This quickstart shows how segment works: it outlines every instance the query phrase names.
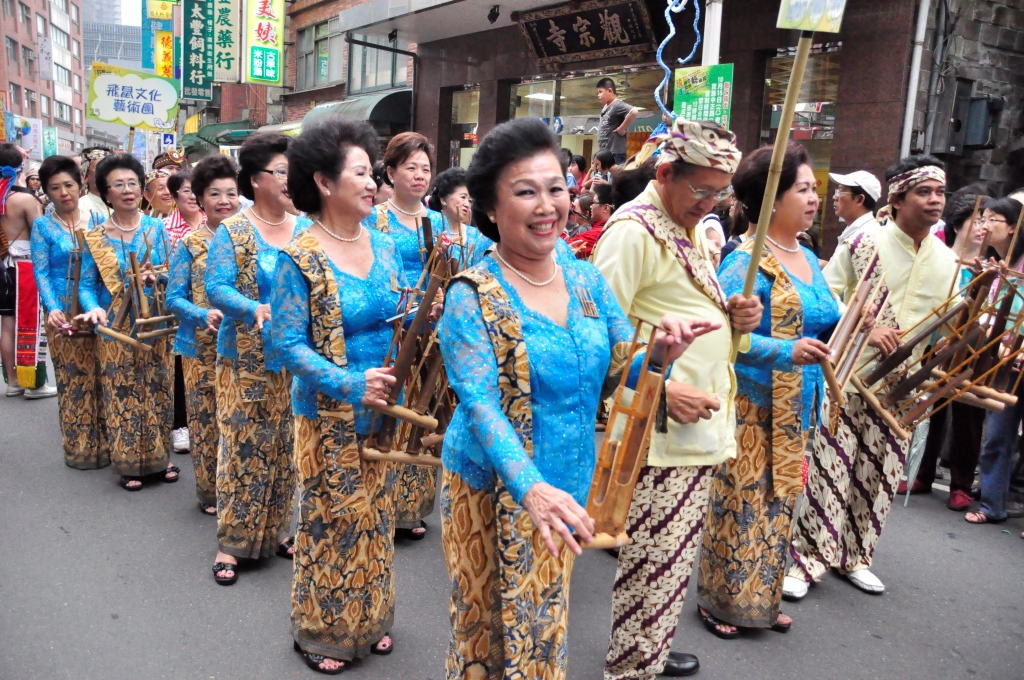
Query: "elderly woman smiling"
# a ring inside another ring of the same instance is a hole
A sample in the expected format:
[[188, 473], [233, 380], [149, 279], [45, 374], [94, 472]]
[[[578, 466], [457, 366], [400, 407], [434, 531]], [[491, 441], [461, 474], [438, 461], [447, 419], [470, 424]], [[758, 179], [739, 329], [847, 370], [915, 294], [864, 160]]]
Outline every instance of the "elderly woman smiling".
[[[448, 678], [474, 677], [479, 668], [490, 677], [500, 677], [504, 668], [516, 668], [524, 677], [565, 678], [568, 587], [572, 563], [581, 550], [572, 532], [588, 542], [594, 525], [584, 508], [596, 462], [593, 435], [598, 402], [604, 385], [612, 385], [625, 367], [626, 348], [634, 332], [598, 271], [588, 263], [555, 258], [555, 248], [566, 222], [571, 204], [556, 138], [539, 119], [518, 119], [495, 128], [481, 143], [467, 176], [477, 226], [498, 245], [477, 265], [461, 274], [450, 287], [440, 329], [442, 353], [460, 404], [447, 431], [443, 450], [442, 539], [453, 590], [450, 608], [454, 627], [446, 661]], [[718, 327], [706, 322], [687, 323], [666, 315], [652, 351], [652, 359], [673, 361], [697, 335]]]

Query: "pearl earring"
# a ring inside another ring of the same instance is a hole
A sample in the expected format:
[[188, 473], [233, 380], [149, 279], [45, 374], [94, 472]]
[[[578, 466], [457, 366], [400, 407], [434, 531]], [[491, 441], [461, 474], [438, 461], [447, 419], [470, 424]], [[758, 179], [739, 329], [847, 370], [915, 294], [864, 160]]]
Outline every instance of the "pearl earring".
[[331, 193], [329, 189], [325, 189], [324, 192], [326, 196], [330, 196], [331, 194]]

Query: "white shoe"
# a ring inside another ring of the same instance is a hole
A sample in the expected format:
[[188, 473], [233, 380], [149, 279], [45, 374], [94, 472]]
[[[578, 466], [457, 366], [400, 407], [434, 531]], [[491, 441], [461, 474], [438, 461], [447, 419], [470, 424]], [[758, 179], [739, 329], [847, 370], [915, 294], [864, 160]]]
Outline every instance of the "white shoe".
[[190, 441], [189, 430], [186, 428], [180, 428], [172, 432], [171, 438], [172, 444], [173, 451], [183, 453], [189, 451], [190, 447]]
[[6, 389], [5, 397], [15, 397], [22, 396], [25, 392], [24, 388], [17, 386], [12, 386], [8, 385]]
[[24, 390], [24, 395], [26, 399], [40, 399], [53, 397], [57, 396], [57, 391], [56, 387], [48, 384], [46, 384], [41, 387], [33, 389], [28, 389]]
[[872, 573], [867, 569], [861, 569], [847, 574], [846, 575], [849, 581], [858, 588], [866, 593], [875, 594], [882, 594], [885, 590], [884, 584]]
[[798, 601], [803, 599], [807, 596], [809, 589], [809, 583], [802, 579], [786, 575], [784, 578], [783, 587], [783, 598], [789, 601]]

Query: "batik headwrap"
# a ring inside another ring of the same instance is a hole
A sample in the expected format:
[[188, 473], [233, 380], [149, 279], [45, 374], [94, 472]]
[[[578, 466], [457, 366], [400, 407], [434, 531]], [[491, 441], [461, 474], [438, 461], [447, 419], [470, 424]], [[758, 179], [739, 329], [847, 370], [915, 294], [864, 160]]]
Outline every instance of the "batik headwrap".
[[743, 154], [735, 145], [736, 136], [730, 131], [712, 122], [699, 122], [687, 121], [678, 116], [668, 132], [661, 137], [660, 155], [658, 165], [679, 160], [694, 165], [721, 170], [730, 174], [735, 173]]
[[110, 151], [103, 149], [93, 149], [82, 156], [82, 174], [83, 178], [87, 175], [89, 170], [93, 163], [97, 162], [112, 153]]
[[0, 216], [6, 215], [6, 202], [10, 192], [23, 166], [14, 167], [8, 166], [0, 166]]
[[905, 193], [924, 181], [935, 180], [945, 184], [946, 180], [946, 175], [945, 171], [937, 166], [923, 166], [895, 176], [890, 181], [888, 185], [888, 195], [891, 203], [892, 197]]
[[169, 170], [165, 168], [158, 168], [150, 171], [145, 178], [145, 186], [147, 190], [151, 182], [159, 178], [166, 177], [170, 177], [173, 173]]

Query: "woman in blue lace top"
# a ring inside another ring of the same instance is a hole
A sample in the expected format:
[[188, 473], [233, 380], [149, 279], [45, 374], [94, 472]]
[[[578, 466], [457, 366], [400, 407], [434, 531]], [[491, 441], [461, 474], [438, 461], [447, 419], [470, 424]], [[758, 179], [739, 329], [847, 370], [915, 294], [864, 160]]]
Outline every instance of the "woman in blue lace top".
[[[797, 235], [811, 227], [819, 206], [815, 178], [808, 154], [800, 144], [790, 143], [784, 160], [780, 183], [754, 290], [766, 311], [751, 338], [750, 350], [737, 357], [737, 457], [720, 465], [712, 483], [711, 502], [702, 542], [698, 586], [699, 611], [708, 631], [727, 640], [739, 636], [741, 628], [767, 628], [786, 633], [793, 621], [779, 610], [794, 507], [803, 487], [803, 468], [806, 437], [824, 388], [820, 363], [829, 356], [829, 347], [818, 338], [839, 321], [839, 311], [814, 254], [798, 244]], [[755, 223], [759, 215], [773, 149], [765, 146], [741, 160], [732, 184], [746, 217]], [[717, 275], [726, 296], [743, 291], [753, 240], [745, 241], [724, 260]]]
[[325, 674], [341, 673], [353, 660], [394, 650], [389, 634], [394, 618], [393, 538], [396, 469], [392, 463], [360, 459], [360, 443], [370, 432], [372, 415], [367, 406], [383, 405], [396, 379], [383, 367], [394, 328], [387, 320], [396, 313], [405, 281], [399, 252], [390, 236], [359, 224], [371, 212], [376, 189], [372, 169], [378, 153], [377, 135], [368, 123], [333, 117], [305, 128], [289, 150], [291, 169], [288, 185], [297, 206], [313, 217], [313, 225], [279, 254], [272, 304], [275, 341], [285, 366], [294, 374], [295, 459], [300, 497], [292, 591], [292, 623], [294, 646], [312, 669]]
[[490, 247], [494, 245], [492, 241], [484, 236], [478, 229], [470, 224], [472, 203], [466, 184], [466, 171], [459, 167], [453, 167], [439, 174], [435, 180], [428, 202], [428, 207], [442, 214], [445, 229], [444, 234], [455, 254], [466, 268], [482, 260]]
[[98, 374], [98, 360], [95, 335], [70, 336], [74, 301], [68, 283], [76, 264], [81, 262], [85, 232], [96, 218], [79, 203], [82, 186], [81, 172], [76, 162], [65, 156], [49, 156], [39, 168], [40, 182], [54, 208], [53, 213], [34, 220], [31, 233], [31, 251], [36, 284], [47, 315], [46, 330], [49, 349], [56, 376], [60, 421], [66, 465], [79, 469], [105, 468], [110, 463], [109, 452], [103, 434], [101, 405], [102, 395]]
[[216, 477], [219, 434], [215, 389], [216, 381], [217, 335], [224, 313], [210, 305], [205, 282], [210, 242], [219, 225], [238, 212], [237, 170], [233, 160], [221, 154], [215, 154], [201, 160], [193, 169], [190, 176], [190, 187], [203, 217], [198, 227], [181, 237], [174, 249], [167, 292], [167, 305], [179, 322], [173, 351], [180, 356], [184, 381], [184, 397], [199, 507], [207, 515], [216, 515]]
[[[104, 334], [98, 341], [104, 414], [112, 468], [120, 477], [120, 485], [129, 492], [142, 489], [143, 478], [151, 476], [169, 482], [177, 482], [179, 469], [169, 464], [170, 436], [173, 418], [173, 360], [170, 337], [164, 336], [145, 341], [151, 350], [147, 351]], [[162, 221], [142, 214], [141, 208], [143, 169], [140, 163], [129, 154], [115, 154], [103, 158], [96, 167], [96, 182], [100, 195], [112, 210], [110, 218], [86, 232], [87, 250], [84, 254], [79, 292], [83, 313], [76, 320], [109, 326], [106, 309], [115, 314], [120, 307], [130, 266], [129, 252], [141, 260], [145, 280], [151, 285], [155, 280], [154, 269], [166, 266], [168, 259], [166, 233]]]
[[[371, 214], [362, 222], [363, 226], [379, 230], [389, 235], [395, 243], [402, 261], [406, 280], [409, 286], [416, 286], [425, 267], [428, 254], [421, 222], [424, 217], [429, 218], [433, 241], [438, 241], [446, 230], [441, 213], [426, 208], [423, 202], [431, 183], [433, 148], [424, 136], [415, 132], [404, 132], [394, 137], [388, 145], [383, 158], [384, 170], [393, 188], [393, 195], [383, 204], [376, 206]], [[397, 463], [399, 471], [396, 529], [398, 536], [413, 540], [421, 540], [427, 531], [424, 518], [432, 513], [436, 494], [436, 472], [433, 468]]]
[[[473, 198], [474, 221], [497, 245], [491, 254], [452, 282], [440, 326], [440, 343], [449, 377], [459, 401], [443, 445], [442, 537], [452, 588], [450, 611], [454, 627], [446, 661], [448, 678], [502, 676], [504, 668], [515, 668], [524, 677], [565, 678], [569, 578], [573, 561], [580, 549], [571, 531], [587, 542], [595, 525], [584, 508], [596, 464], [593, 436], [599, 399], [604, 388], [614, 387], [624, 369], [633, 330], [603, 278], [589, 262], [556, 259], [554, 252], [567, 220], [570, 203], [559, 146], [551, 131], [538, 119], [518, 119], [497, 127], [481, 142], [466, 179]], [[696, 335], [711, 330], [713, 325], [696, 321], [693, 330], [670, 316], [661, 321], [674, 335], [656, 337], [652, 361], [672, 361]]]
[[286, 187], [289, 168], [286, 152], [291, 138], [277, 133], [261, 133], [250, 136], [239, 150], [238, 190], [255, 203], [251, 207], [223, 221], [210, 242], [206, 278], [206, 294], [211, 304], [225, 314], [217, 336], [216, 397], [221, 438], [217, 469], [218, 551], [213, 568], [215, 581], [224, 586], [237, 581], [237, 558], [260, 559], [276, 554], [286, 559], [292, 559], [291, 540], [288, 536], [295, 482], [292, 449], [291, 377], [284, 369], [273, 342], [270, 303], [279, 251], [310, 224], [309, 219], [297, 217]]

